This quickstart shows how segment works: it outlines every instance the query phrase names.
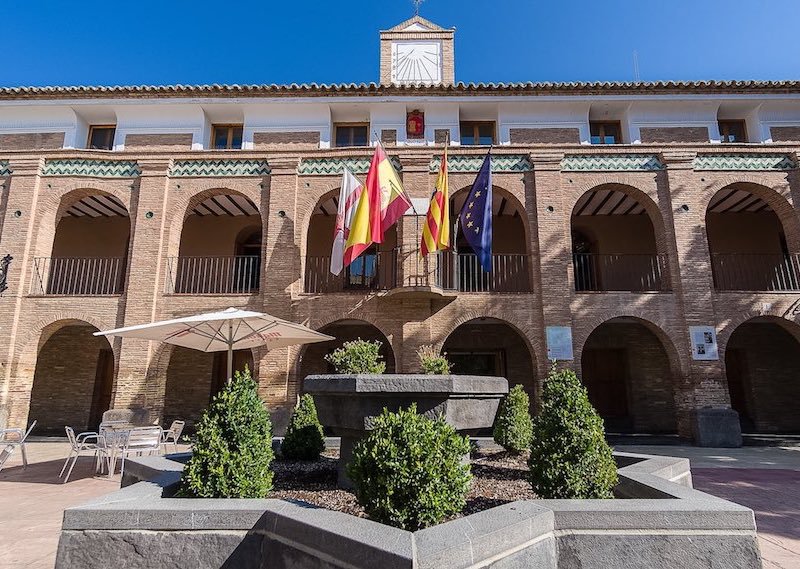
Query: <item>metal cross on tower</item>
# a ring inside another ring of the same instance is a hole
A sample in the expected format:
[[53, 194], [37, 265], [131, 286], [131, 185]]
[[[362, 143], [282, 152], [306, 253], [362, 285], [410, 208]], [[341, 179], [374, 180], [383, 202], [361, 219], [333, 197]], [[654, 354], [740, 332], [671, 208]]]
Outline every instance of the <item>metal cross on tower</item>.
[[419, 16], [420, 5], [426, 0], [412, 0], [412, 4], [414, 5], [415, 9], [415, 16]]

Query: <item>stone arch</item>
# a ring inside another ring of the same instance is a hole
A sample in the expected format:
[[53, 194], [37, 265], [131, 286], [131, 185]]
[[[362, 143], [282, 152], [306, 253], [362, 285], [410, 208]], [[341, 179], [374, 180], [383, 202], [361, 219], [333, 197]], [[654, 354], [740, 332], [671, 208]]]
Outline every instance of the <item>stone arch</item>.
[[386, 363], [386, 373], [392, 373], [398, 369], [398, 354], [391, 340], [391, 336], [386, 334], [380, 327], [370, 320], [358, 317], [333, 319], [319, 326], [314, 326], [315, 330], [334, 336], [336, 340], [305, 345], [299, 350], [294, 366], [298, 393], [302, 392], [302, 379], [307, 375], [315, 373], [325, 373], [329, 370], [323, 359], [324, 355], [341, 346], [343, 342], [359, 338], [367, 340], [378, 340], [382, 342], [381, 352]]
[[299, 223], [296, 224], [295, 229], [300, 232], [297, 236], [300, 243], [300, 247], [304, 257], [308, 246], [307, 239], [312, 219], [319, 204], [334, 197], [338, 197], [340, 190], [340, 177], [320, 181], [309, 189], [314, 189], [314, 196], [306, 196], [305, 200], [308, 206], [301, 210], [298, 210], [299, 216]]
[[[531, 246], [531, 230], [529, 225], [529, 221], [526, 209], [524, 205], [516, 194], [502, 186], [493, 183], [492, 188], [494, 201], [493, 212], [494, 217], [505, 214], [508, 211], [517, 212], [524, 236], [523, 242], [525, 249], [523, 253], [528, 254], [532, 253]], [[451, 193], [450, 197], [452, 206], [451, 219], [460, 211], [461, 196], [466, 196], [471, 188], [471, 184], [460, 187]], [[503, 200], [507, 202], [503, 206]], [[502, 214], [499, 208], [503, 208]]]
[[108, 324], [86, 314], [56, 314], [51, 318], [34, 324], [33, 331], [20, 343], [21, 349], [12, 366], [11, 390], [15, 395], [10, 402], [12, 420], [16, 423], [37, 420], [37, 433], [63, 434], [65, 424], [82, 431], [98, 426], [103, 411], [111, 407], [116, 384], [119, 343], [102, 336], [93, 336], [94, 332], [109, 328]]
[[168, 256], [177, 256], [179, 250], [185, 222], [195, 208], [204, 201], [217, 196], [230, 195], [243, 197], [250, 201], [258, 211], [262, 228], [262, 248], [266, 233], [267, 223], [260, 193], [257, 188], [234, 189], [226, 186], [220, 186], [218, 180], [205, 180], [201, 181], [193, 181], [193, 189], [192, 193], [179, 194], [175, 201], [170, 207], [171, 211], [169, 225], [169, 236], [167, 248]]
[[444, 338], [440, 338], [434, 346], [439, 351], [447, 354], [448, 359], [453, 363], [455, 373], [462, 373], [484, 375], [502, 375], [508, 379], [510, 388], [518, 384], [523, 386], [530, 396], [532, 410], [538, 397], [539, 383], [537, 379], [539, 359], [525, 327], [521, 326], [512, 319], [467, 312], [461, 315]]
[[[710, 256], [715, 288], [722, 290], [794, 290], [800, 287], [800, 269], [795, 255], [800, 254], [800, 220], [789, 199], [778, 190], [756, 183], [738, 180], [721, 186], [705, 201], [703, 232], [706, 246]], [[739, 230], [744, 224], [749, 228], [746, 235]]]
[[302, 250], [301, 257], [301, 267], [305, 292], [314, 293], [329, 293], [353, 290], [365, 291], [391, 288], [396, 282], [399, 264], [397, 250], [400, 245], [398, 223], [386, 230], [383, 243], [374, 243], [338, 275], [333, 275], [329, 270], [338, 205], [339, 189], [335, 188], [323, 193], [317, 200], [309, 211], [308, 222], [304, 222], [306, 229], [300, 238]]
[[577, 348], [575, 356], [583, 383], [586, 385], [591, 401], [606, 422], [607, 430], [613, 432], [642, 432], [673, 433], [678, 431], [681, 425], [679, 409], [683, 379], [677, 352], [672, 341], [662, 327], [643, 317], [626, 315], [595, 319], [591, 326], [582, 327], [583, 332], [576, 343]]
[[800, 414], [797, 410], [797, 402], [800, 397], [800, 333], [800, 325], [793, 321], [774, 314], [757, 314], [747, 318], [742, 317], [726, 326], [719, 356], [723, 364], [731, 407], [738, 412], [743, 432], [782, 433], [800, 433]]
[[[257, 291], [261, 282], [264, 245], [266, 237], [265, 222], [261, 207], [253, 198], [252, 192], [242, 191], [216, 186], [198, 191], [180, 200], [181, 210], [177, 203], [171, 222], [167, 259], [167, 272], [170, 292], [197, 294], [248, 294]], [[243, 230], [257, 227], [260, 234], [260, 249], [252, 248], [253, 255], [240, 254], [237, 239]]]
[[611, 290], [632, 291], [669, 289], [670, 283], [668, 271], [669, 243], [664, 217], [658, 205], [649, 194], [634, 186], [613, 181], [581, 187], [574, 192], [569, 220], [571, 249], [573, 260], [572, 272], [576, 290]]
[[653, 318], [653, 314], [643, 310], [627, 309], [622, 311], [609, 310], [581, 321], [581, 326], [574, 329], [573, 334], [574, 355], [577, 370], [580, 371], [580, 364], [583, 348], [590, 334], [601, 325], [611, 320], [619, 318], [631, 318], [638, 321], [654, 334], [660, 340], [666, 351], [671, 365], [677, 377], [686, 377], [689, 373], [690, 360], [683, 350], [676, 349], [682, 342], [674, 340], [671, 334], [675, 334], [672, 326], [664, 318]]

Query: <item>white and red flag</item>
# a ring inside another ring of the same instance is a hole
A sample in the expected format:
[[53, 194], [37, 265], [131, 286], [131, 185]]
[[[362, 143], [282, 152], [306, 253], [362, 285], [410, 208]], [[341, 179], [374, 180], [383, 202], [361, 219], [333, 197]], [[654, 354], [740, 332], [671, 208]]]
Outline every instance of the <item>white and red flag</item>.
[[344, 255], [347, 241], [350, 231], [358, 202], [364, 187], [346, 167], [343, 174], [339, 197], [338, 206], [331, 257], [330, 272], [335, 275], [339, 275], [344, 267]]

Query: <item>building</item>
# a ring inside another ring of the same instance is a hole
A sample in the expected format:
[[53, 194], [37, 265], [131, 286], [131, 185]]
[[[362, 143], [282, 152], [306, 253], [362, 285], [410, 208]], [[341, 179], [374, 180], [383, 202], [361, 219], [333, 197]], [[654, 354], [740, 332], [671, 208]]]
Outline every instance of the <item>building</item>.
[[[262, 310], [324, 331], [342, 339], [380, 338], [390, 371], [417, 371], [417, 347], [428, 343], [445, 350], [461, 372], [503, 374], [535, 395], [549, 367], [548, 349], [579, 372], [610, 431], [674, 433], [691, 439], [696, 412], [707, 407], [736, 409], [745, 432], [800, 432], [800, 324], [800, 218], [793, 202], [800, 199], [800, 82], [456, 84], [453, 33], [417, 16], [380, 34], [380, 83], [365, 85], [58, 87], [0, 89], [0, 256], [9, 255], [0, 305], [0, 401], [14, 426], [37, 418], [41, 432], [93, 426], [108, 407], [146, 406], [165, 422], [177, 418], [196, 420], [225, 375], [220, 357], [141, 341], [92, 337], [94, 331], [233, 306]], [[494, 145], [494, 271], [484, 274], [466, 248], [421, 261], [417, 253], [421, 216], [406, 214], [382, 246], [372, 249], [340, 279], [327, 271], [342, 166], [364, 175], [377, 138], [381, 139], [423, 216], [445, 142], [450, 144], [451, 199], [457, 211], [490, 144]], [[326, 370], [323, 356], [333, 346], [322, 345], [236, 355], [238, 367], [250, 361], [280, 429], [307, 373]]]

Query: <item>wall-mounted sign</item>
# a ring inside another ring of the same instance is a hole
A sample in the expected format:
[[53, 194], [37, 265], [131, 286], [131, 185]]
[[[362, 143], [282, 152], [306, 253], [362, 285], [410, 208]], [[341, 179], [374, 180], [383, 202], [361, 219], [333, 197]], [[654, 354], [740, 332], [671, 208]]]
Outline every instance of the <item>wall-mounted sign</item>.
[[547, 326], [546, 329], [547, 354], [548, 360], [574, 360], [573, 351], [572, 336], [571, 327], [567, 326]]
[[689, 330], [692, 353], [693, 360], [718, 360], [719, 358], [717, 343], [716, 331], [713, 326], [690, 326]]
[[417, 110], [415, 110], [408, 113], [407, 114], [406, 132], [407, 138], [414, 139], [419, 139], [424, 137], [424, 112]]

